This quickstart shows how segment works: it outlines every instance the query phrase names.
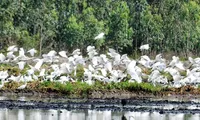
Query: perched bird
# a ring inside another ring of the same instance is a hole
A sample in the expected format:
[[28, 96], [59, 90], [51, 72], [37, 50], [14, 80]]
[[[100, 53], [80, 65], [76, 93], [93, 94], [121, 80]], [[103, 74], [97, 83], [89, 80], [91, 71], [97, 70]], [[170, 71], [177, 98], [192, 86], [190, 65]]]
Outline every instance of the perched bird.
[[39, 77], [44, 77], [45, 75], [45, 69], [42, 69], [39, 74]]
[[64, 83], [69, 81], [70, 79], [70, 77], [68, 76], [60, 76], [60, 79], [58, 80], [57, 81], [63, 84]]
[[19, 81], [21, 77], [21, 75], [15, 76], [11, 75], [8, 79], [9, 80], [17, 82], [19, 82]]
[[102, 39], [104, 37], [105, 33], [102, 32], [94, 38], [95, 40], [100, 39]]
[[7, 58], [10, 59], [14, 59], [16, 57], [13, 53], [13, 51], [11, 51], [7, 53]]
[[4, 85], [4, 80], [2, 80], [2, 82], [0, 86], [0, 89], [2, 89]]
[[58, 53], [54, 50], [53, 50], [49, 51], [50, 52], [46, 55], [50, 56], [54, 56]]
[[25, 89], [27, 85], [27, 81], [26, 83], [22, 85], [17, 88], [19, 90]]
[[59, 55], [64, 58], [68, 58], [67, 54], [66, 56], [66, 51], [61, 51], [60, 50]]
[[94, 57], [94, 56], [98, 54], [96, 51], [94, 46], [88, 46], [87, 49], [88, 55], [90, 59]]
[[5, 80], [9, 75], [7, 70], [5, 71], [0, 71], [0, 80]]
[[80, 55], [81, 54], [80, 49], [77, 49], [73, 51], [72, 54], [73, 55]]
[[135, 68], [136, 64], [136, 61], [134, 60], [132, 60], [129, 64], [127, 68], [127, 72], [131, 77], [131, 81], [134, 80], [139, 83], [143, 82], [142, 81], [142, 80], [141, 76], [139, 76]]
[[0, 63], [5, 61], [6, 59], [5, 55], [1, 53], [0, 54]]
[[11, 45], [13, 46], [9, 46], [7, 49], [7, 51], [11, 52], [15, 52], [18, 51], [18, 47], [17, 49], [16, 45]]
[[23, 48], [20, 48], [19, 52], [19, 56], [25, 56], [25, 52]]
[[172, 60], [169, 64], [169, 66], [174, 67], [176, 67], [182, 70], [185, 70], [183, 63], [179, 60], [179, 57], [174, 56], [173, 55]]

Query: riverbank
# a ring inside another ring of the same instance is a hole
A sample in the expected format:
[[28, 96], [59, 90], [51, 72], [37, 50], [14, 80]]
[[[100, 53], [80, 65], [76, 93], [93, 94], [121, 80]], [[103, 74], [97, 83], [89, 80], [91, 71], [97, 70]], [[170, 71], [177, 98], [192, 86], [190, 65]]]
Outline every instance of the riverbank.
[[118, 83], [110, 83], [96, 82], [92, 85], [88, 85], [87, 83], [83, 82], [69, 82], [62, 84], [64, 83], [45, 81], [46, 82], [35, 81], [31, 81], [33, 82], [28, 82], [26, 88], [22, 89], [18, 89], [18, 87], [26, 83], [11, 82], [5, 83], [4, 87], [0, 90], [0, 95], [3, 96], [11, 95], [16, 96], [36, 96], [50, 97], [71, 98], [76, 98], [97, 99], [124, 99], [145, 98], [149, 98], [173, 96], [189, 96], [187, 95], [199, 96], [200, 94], [200, 88], [194, 87], [189, 85], [178, 88], [171, 88], [160, 86], [154, 86], [153, 84], [149, 83], [131, 83], [126, 81]]

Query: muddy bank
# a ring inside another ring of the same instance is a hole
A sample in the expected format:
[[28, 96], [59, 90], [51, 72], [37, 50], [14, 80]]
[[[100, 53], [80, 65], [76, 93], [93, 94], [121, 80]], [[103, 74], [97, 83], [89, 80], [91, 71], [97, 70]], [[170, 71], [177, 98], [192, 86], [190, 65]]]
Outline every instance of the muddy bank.
[[173, 97], [186, 97], [187, 99], [187, 96], [198, 97], [200, 96], [200, 90], [199, 88], [195, 88], [191, 86], [184, 86], [186, 87], [176, 88], [167, 88], [163, 90], [158, 92], [154, 92], [140, 91], [134, 91], [113, 89], [107, 90], [90, 90], [84, 93], [83, 92], [73, 93], [68, 93], [53, 89], [37, 89], [39, 90], [33, 89], [26, 89], [28, 88], [21, 90], [16, 89], [10, 90], [6, 89], [2, 90], [0, 90], [0, 96], [24, 96], [28, 97], [31, 96], [40, 97], [63, 98], [70, 98], [72, 99], [77, 98], [96, 99], [123, 99], [148, 98], [154, 98]]
[[71, 111], [72, 110], [92, 110], [103, 111], [107, 110], [116, 111], [126, 111], [145, 112], [159, 112], [160, 114], [171, 113], [190, 113], [188, 114], [200, 113], [200, 104], [199, 102], [189, 101], [178, 101], [160, 100], [140, 99], [122, 99], [124, 100], [116, 99], [103, 99], [105, 100], [99, 99], [69, 99], [64, 101], [48, 102], [31, 100], [27, 101], [15, 100], [0, 100], [0, 108], [17, 109], [52, 109], [61, 110], [63, 109]]
[[31, 90], [27, 89], [21, 90], [0, 90], [0, 108], [17, 109], [54, 109], [58, 110], [62, 109], [71, 110], [98, 110], [103, 111], [107, 110], [116, 111], [124, 111], [147, 112], [159, 112], [160, 114], [171, 113], [190, 113], [188, 114], [200, 113], [200, 96], [199, 92], [195, 92], [198, 88], [196, 89], [190, 86], [185, 86], [187, 87], [179, 88], [175, 89], [175, 88], [166, 89], [165, 91], [157, 92], [154, 93], [141, 91], [140, 92], [136, 91], [116, 90], [93, 90], [89, 91], [87, 95], [83, 94], [75, 95], [66, 94], [59, 91], [55, 91], [50, 90], [45, 92], [38, 90]]

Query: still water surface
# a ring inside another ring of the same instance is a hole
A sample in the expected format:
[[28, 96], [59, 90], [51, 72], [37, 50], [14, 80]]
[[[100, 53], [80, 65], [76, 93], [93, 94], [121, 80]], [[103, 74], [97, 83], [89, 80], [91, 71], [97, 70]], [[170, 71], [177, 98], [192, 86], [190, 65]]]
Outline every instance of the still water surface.
[[122, 120], [122, 116], [123, 118], [123, 120], [200, 120], [200, 114], [186, 114], [180, 113], [176, 114], [168, 113], [164, 114], [160, 114], [157, 112], [151, 112], [153, 113], [147, 112], [118, 112], [108, 111], [84, 110], [79, 111], [75, 110], [71, 111], [65, 110], [47, 110], [35, 109], [31, 110], [23, 109], [8, 109], [4, 108], [6, 109], [0, 109], [0, 120]]

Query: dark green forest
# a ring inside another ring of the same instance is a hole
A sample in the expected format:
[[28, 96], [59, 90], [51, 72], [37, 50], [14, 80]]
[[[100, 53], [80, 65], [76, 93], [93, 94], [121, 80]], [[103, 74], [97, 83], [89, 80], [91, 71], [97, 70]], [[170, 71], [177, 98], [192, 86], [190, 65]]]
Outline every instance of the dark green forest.
[[[143, 44], [150, 44], [150, 52], [165, 52], [186, 53], [191, 52], [198, 55], [200, 51], [200, 0], [1, 0], [0, 5], [0, 50], [10, 45], [15, 44], [26, 49], [32, 48], [33, 47], [44, 52], [52, 49], [59, 50], [64, 50], [71, 51], [78, 48], [83, 52], [88, 45], [94, 45], [100, 51], [104, 51], [111, 47], [122, 53], [127, 53], [131, 54], [135, 52], [139, 52], [139, 47]], [[94, 40], [94, 37], [102, 32], [106, 33], [105, 34], [104, 38], [99, 40]]]

